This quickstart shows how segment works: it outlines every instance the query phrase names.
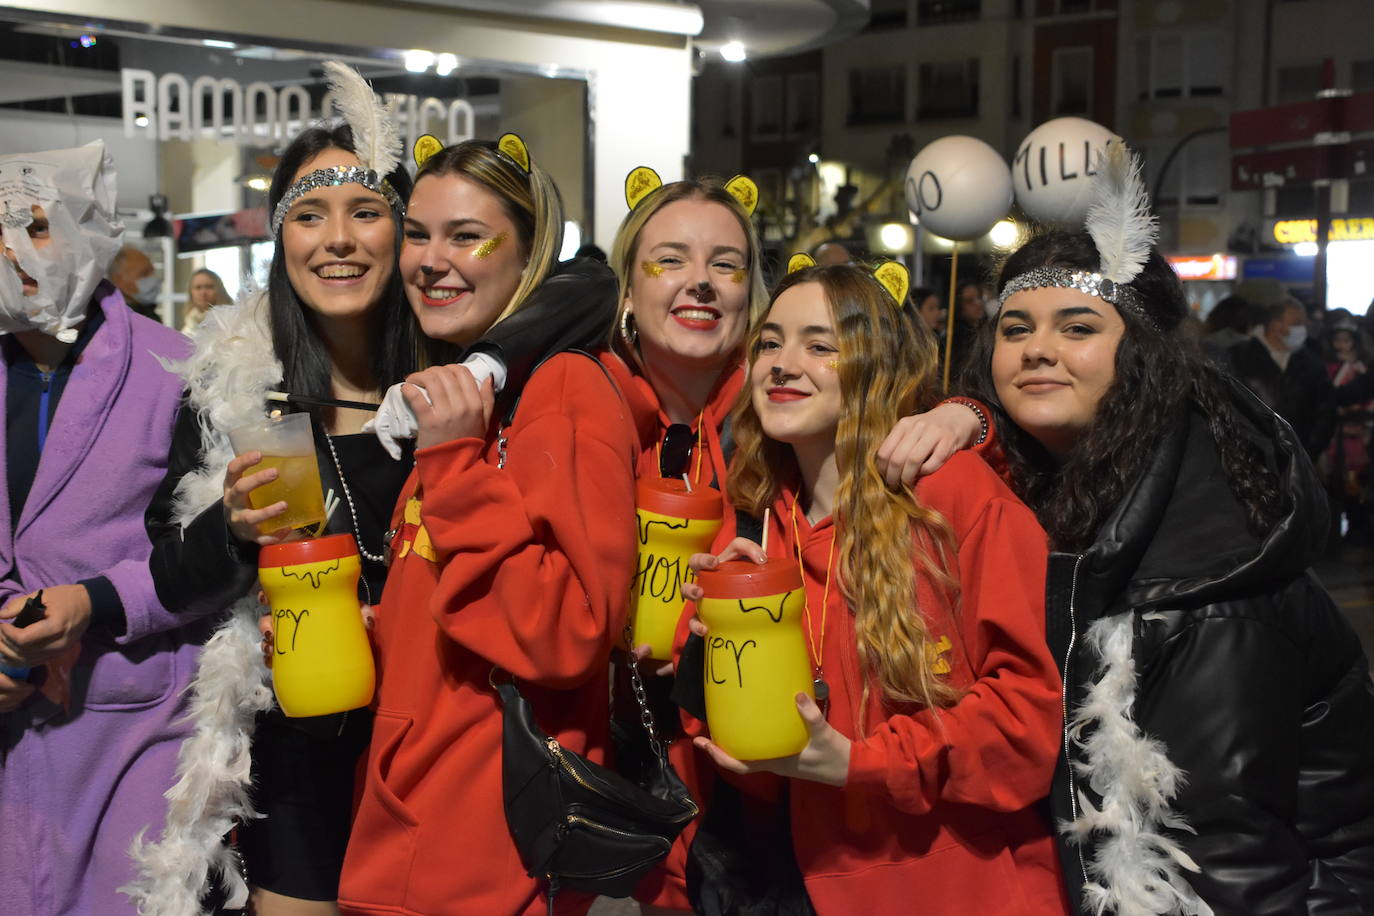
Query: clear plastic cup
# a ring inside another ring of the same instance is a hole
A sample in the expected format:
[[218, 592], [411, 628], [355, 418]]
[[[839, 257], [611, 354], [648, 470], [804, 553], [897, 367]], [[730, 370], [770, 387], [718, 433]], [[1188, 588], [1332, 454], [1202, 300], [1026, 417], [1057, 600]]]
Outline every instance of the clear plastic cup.
[[295, 413], [267, 419], [231, 430], [228, 435], [236, 456], [255, 450], [262, 454], [261, 461], [244, 471], [244, 477], [274, 467], [280, 472], [276, 480], [252, 490], [248, 495], [251, 507], [258, 510], [284, 500], [288, 507], [286, 513], [260, 524], [257, 529], [264, 534], [284, 528], [295, 529], [320, 525], [326, 518], [310, 417], [308, 413]]

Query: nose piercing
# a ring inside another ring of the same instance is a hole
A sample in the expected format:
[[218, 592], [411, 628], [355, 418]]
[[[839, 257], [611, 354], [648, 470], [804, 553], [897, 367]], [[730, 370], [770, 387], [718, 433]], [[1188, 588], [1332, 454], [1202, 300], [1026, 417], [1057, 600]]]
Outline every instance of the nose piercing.
[[701, 281], [693, 288], [687, 289], [687, 294], [698, 301], [708, 301], [714, 297], [712, 288], [708, 281]]
[[769, 369], [774, 382], [780, 382], [782, 379], [784, 374], [782, 369], [778, 366], [774, 366]]

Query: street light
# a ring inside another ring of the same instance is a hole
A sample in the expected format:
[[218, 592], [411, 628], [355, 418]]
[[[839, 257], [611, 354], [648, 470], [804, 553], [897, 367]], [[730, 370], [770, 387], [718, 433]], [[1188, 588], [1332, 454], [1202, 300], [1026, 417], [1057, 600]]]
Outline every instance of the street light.
[[1016, 244], [1020, 234], [1015, 222], [1007, 218], [996, 223], [989, 232], [989, 238], [994, 246], [1004, 249], [1009, 248]]

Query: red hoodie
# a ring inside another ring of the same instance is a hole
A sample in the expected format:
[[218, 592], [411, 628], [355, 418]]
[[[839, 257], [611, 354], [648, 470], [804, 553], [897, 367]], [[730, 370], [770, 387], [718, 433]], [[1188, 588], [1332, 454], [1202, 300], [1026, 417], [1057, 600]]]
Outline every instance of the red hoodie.
[[[698, 421], [691, 423], [696, 440], [688, 467], [693, 488], [715, 485], [721, 491], [727, 520], [733, 513], [724, 492], [727, 475], [727, 458], [722, 437], [723, 428], [745, 382], [745, 368], [741, 365], [725, 370], [713, 389]], [[660, 476], [659, 451], [671, 421], [661, 406], [657, 393], [643, 373], [615, 356], [604, 356], [603, 360], [627, 395], [639, 432], [641, 450], [637, 465], [637, 477], [656, 478]], [[695, 832], [695, 822], [688, 824], [665, 862], [644, 878], [633, 895], [636, 900], [663, 907], [689, 909], [685, 880], [685, 850]], [[696, 750], [685, 737], [669, 742], [667, 749], [669, 760], [680, 777], [690, 786], [699, 782], [696, 776], [698, 768], [710, 766], [709, 759]]]
[[[726, 479], [727, 462], [722, 435], [723, 428], [745, 381], [744, 367], [740, 365], [724, 371], [712, 391], [698, 421], [695, 417], [690, 425], [696, 441], [689, 464], [689, 473], [693, 487], [714, 485], [723, 491]], [[672, 423], [662, 408], [657, 394], [643, 373], [628, 366], [617, 357], [608, 356], [602, 358], [614, 375], [629, 399], [641, 437], [641, 452], [637, 468], [639, 477], [659, 477], [659, 451], [668, 428]]]
[[[533, 706], [538, 724], [567, 747], [603, 762], [608, 739], [607, 676], [611, 642], [622, 629], [635, 554], [634, 477], [636, 438], [628, 409], [600, 367], [583, 356], [564, 354], [551, 359], [531, 377], [509, 430], [507, 465], [499, 469], [496, 437], [464, 438], [417, 451], [416, 467], [401, 497], [391, 566], [374, 633], [380, 667], [376, 720], [359, 807], [343, 869], [339, 903], [344, 912], [470, 916], [544, 913], [537, 883], [526, 875], [508, 832], [501, 798], [501, 708], [488, 679], [495, 666], [511, 674]], [[584, 912], [591, 900], [566, 892], [558, 894], [559, 912]]]
[[[916, 912], [988, 916], [1068, 913], [1049, 825], [1033, 807], [1048, 791], [1059, 746], [1060, 681], [1045, 642], [1044, 605], [1047, 542], [1034, 516], [978, 456], [959, 452], [939, 471], [918, 481], [915, 493], [921, 504], [939, 511], [954, 530], [960, 588], [956, 610], [925, 576], [918, 577], [918, 600], [932, 643], [948, 667], [949, 682], [967, 693], [953, 706], [936, 713], [906, 704], [884, 707], [877, 682], [870, 681], [866, 731], [853, 743], [847, 785], [836, 788], [805, 780], [792, 780], [789, 794], [794, 852], [817, 914], [905, 914]], [[838, 585], [839, 556], [834, 557], [824, 635], [820, 611], [835, 528], [830, 518], [811, 526], [799, 509], [795, 516], [801, 547], [811, 638], [819, 645], [830, 692], [829, 723], [852, 740], [859, 737], [858, 709], [863, 689], [853, 619]], [[770, 554], [796, 556], [797, 542], [791, 523], [794, 496], [786, 491], [773, 507], [769, 534]], [[735, 535], [731, 518], [716, 544], [722, 549]]]

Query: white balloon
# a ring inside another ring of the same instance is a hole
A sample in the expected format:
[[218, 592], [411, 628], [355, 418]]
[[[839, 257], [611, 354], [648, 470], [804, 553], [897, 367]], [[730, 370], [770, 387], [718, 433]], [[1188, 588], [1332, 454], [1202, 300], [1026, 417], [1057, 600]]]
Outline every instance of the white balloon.
[[1040, 124], [1023, 140], [1012, 163], [1012, 174], [1017, 203], [1027, 215], [1042, 223], [1081, 228], [1089, 205], [1089, 188], [1097, 157], [1115, 134], [1097, 123], [1074, 117], [1062, 117]]
[[1006, 215], [1013, 199], [1012, 183], [1007, 164], [1000, 154], [984, 141], [968, 136], [948, 136], [928, 144], [913, 160], [907, 171], [906, 196], [909, 209], [917, 214], [922, 226], [938, 235], [955, 240], [969, 240], [981, 236]]

